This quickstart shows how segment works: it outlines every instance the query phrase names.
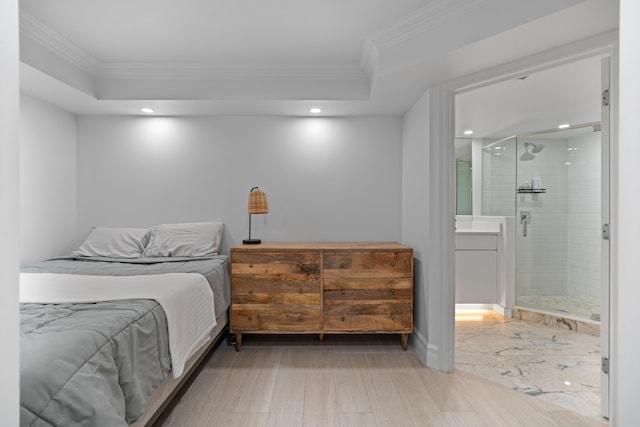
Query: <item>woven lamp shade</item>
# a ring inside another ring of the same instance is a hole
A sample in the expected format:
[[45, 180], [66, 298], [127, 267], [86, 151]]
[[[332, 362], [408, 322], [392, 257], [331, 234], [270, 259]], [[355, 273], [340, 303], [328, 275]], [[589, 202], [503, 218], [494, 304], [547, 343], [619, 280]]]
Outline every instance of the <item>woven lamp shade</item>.
[[251, 189], [248, 198], [248, 214], [264, 214], [268, 213], [268, 203], [266, 195], [263, 191], [259, 190], [257, 186]]

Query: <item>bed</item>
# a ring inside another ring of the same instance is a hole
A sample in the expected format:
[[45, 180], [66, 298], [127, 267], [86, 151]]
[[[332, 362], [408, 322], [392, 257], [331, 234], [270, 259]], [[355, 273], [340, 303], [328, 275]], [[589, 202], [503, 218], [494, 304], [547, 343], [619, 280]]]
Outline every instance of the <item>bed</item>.
[[[123, 251], [122, 229], [116, 230], [115, 248], [112, 236], [107, 236], [110, 245], [107, 251], [86, 251], [87, 241], [69, 257], [48, 260], [22, 268], [20, 281], [21, 339], [21, 426], [121, 426], [150, 424], [221, 336], [228, 321], [229, 291], [229, 264], [227, 256], [216, 254], [222, 234], [218, 224], [214, 236], [215, 250], [192, 251], [200, 245], [189, 237], [184, 246], [184, 227], [193, 229], [193, 224], [172, 224], [173, 229], [183, 227], [180, 233], [169, 233], [172, 251], [166, 252], [149, 250], [158, 244], [154, 228], [139, 231], [133, 251]], [[204, 231], [202, 222], [193, 231], [199, 235]], [[211, 226], [204, 228], [208, 246]], [[87, 239], [103, 231], [94, 229]], [[102, 240], [97, 247], [105, 246]]]

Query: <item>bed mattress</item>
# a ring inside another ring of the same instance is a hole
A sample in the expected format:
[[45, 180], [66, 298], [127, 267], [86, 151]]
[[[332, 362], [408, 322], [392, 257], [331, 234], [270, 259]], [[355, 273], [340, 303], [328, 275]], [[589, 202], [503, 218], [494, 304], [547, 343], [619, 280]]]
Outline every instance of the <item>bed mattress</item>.
[[230, 296], [229, 262], [227, 255], [218, 255], [210, 258], [195, 259], [183, 258], [147, 258], [129, 259], [81, 258], [59, 258], [40, 262], [21, 268], [21, 272], [36, 273], [40, 272], [47, 273], [75, 274], [86, 275], [115, 276], [150, 275], [166, 273], [199, 273], [205, 276], [212, 288], [214, 295], [215, 313], [217, 317], [229, 307]]
[[[130, 299], [89, 303], [37, 304], [21, 304], [21, 425], [42, 426], [101, 425], [124, 426], [134, 422], [142, 413], [148, 398], [171, 372], [166, 314], [159, 303], [149, 299]], [[80, 260], [62, 259], [47, 261], [24, 268], [22, 272], [118, 276], [152, 275], [172, 272], [191, 273], [196, 272], [205, 276], [213, 291], [216, 315], [228, 308], [229, 290], [228, 260], [223, 255], [212, 259], [169, 261], [148, 263], [112, 262], [101, 260]]]

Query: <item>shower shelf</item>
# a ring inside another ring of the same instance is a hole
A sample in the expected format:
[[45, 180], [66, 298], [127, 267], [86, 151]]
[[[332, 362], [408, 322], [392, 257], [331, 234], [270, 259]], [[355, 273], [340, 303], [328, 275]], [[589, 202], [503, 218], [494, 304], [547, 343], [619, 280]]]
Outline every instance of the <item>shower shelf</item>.
[[546, 189], [522, 189], [520, 188], [516, 190], [518, 192], [516, 193], [520, 193], [537, 194], [546, 193]]

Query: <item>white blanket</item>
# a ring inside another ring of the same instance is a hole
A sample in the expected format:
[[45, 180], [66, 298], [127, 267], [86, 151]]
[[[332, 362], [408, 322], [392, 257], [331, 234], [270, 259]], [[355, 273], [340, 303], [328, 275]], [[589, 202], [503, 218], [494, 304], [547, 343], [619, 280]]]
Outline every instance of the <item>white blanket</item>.
[[214, 311], [213, 293], [205, 277], [196, 273], [171, 273], [155, 275], [131, 276], [104, 276], [45, 273], [20, 273], [20, 303], [83, 303], [127, 299], [152, 299], [157, 301], [165, 311], [168, 323], [169, 344], [174, 378], [179, 378], [183, 373], [186, 361], [209, 339], [209, 335], [216, 323]]

